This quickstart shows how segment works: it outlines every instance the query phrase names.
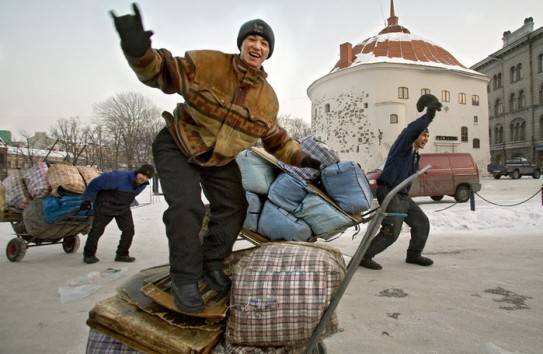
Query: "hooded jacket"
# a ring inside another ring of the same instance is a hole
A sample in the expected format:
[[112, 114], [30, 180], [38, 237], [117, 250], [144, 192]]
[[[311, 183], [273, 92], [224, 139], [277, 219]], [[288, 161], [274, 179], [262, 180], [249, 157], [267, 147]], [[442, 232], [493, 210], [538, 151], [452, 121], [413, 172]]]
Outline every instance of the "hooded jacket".
[[[420, 135], [428, 126], [432, 122], [433, 118], [426, 114], [407, 125], [393, 144], [390, 150], [383, 170], [377, 181], [378, 185], [385, 186], [391, 189], [395, 187], [418, 170], [419, 166], [419, 155], [417, 151], [414, 151], [414, 143]], [[407, 195], [411, 187], [411, 183], [399, 192]]]
[[114, 216], [119, 215], [129, 209], [136, 196], [140, 194], [150, 182], [147, 182], [136, 186], [136, 171], [114, 171], [104, 173], [97, 177], [91, 180], [82, 195], [82, 200], [94, 201], [94, 210], [102, 214]]
[[300, 166], [302, 159], [309, 155], [300, 149], [299, 143], [292, 139], [283, 128], [279, 126], [276, 119], [279, 105], [275, 92], [266, 80], [267, 74], [263, 69], [257, 70], [244, 63], [238, 55], [226, 54], [218, 51], [204, 50], [186, 52], [184, 57], [175, 57], [166, 49], [149, 49], [142, 57], [136, 58], [125, 56], [140, 81], [151, 87], [158, 88], [168, 94], [176, 93], [183, 96], [185, 102], [178, 104], [172, 115], [168, 112], [163, 113], [169, 130], [181, 151], [188, 157], [190, 162], [206, 166], [220, 166], [234, 160], [238, 153], [250, 146], [261, 137], [265, 149], [283, 162], [295, 166]]

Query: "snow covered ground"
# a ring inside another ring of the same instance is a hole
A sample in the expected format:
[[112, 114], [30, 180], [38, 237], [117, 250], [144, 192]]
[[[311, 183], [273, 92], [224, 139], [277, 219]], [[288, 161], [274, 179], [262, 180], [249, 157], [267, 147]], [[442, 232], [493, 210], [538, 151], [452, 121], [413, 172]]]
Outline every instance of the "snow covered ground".
[[[359, 268], [337, 310], [342, 331], [325, 340], [329, 353], [367, 352], [372, 353], [543, 353], [543, 282], [541, 276], [543, 265], [543, 212], [541, 189], [543, 181], [524, 177], [518, 180], [484, 178], [482, 190], [475, 197], [475, 211], [470, 210], [470, 203], [456, 204], [451, 196], [437, 202], [425, 197], [415, 199], [427, 213], [431, 223], [431, 233], [424, 253], [436, 261], [432, 268], [405, 264], [404, 259], [409, 235], [407, 227], [396, 243], [375, 259], [384, 267], [380, 272]], [[82, 247], [86, 239], [81, 235], [81, 248], [74, 254], [65, 254], [60, 245], [30, 248], [21, 262], [11, 263], [4, 255], [0, 256], [0, 353], [84, 353], [88, 334], [87, 319], [89, 310], [98, 302], [114, 295], [118, 285], [140, 270], [168, 262], [167, 242], [161, 216], [167, 205], [162, 196], [153, 196], [149, 188], [138, 197], [140, 206], [133, 209], [137, 232], [130, 253], [138, 259], [134, 264], [120, 264], [112, 261], [120, 234], [114, 222], [110, 224], [100, 241], [97, 255], [101, 262], [90, 265], [82, 263]], [[77, 301], [61, 304], [58, 289], [68, 280], [100, 269], [127, 267], [119, 279], [106, 284], [92, 295]], [[354, 241], [352, 228], [330, 243], [348, 256], [354, 254], [367, 225], [362, 224], [362, 229]], [[1, 223], [0, 228], [0, 249], [5, 250], [7, 242], [15, 236], [9, 223]], [[392, 298], [386, 294], [406, 294]], [[503, 306], [512, 302], [513, 310]]]

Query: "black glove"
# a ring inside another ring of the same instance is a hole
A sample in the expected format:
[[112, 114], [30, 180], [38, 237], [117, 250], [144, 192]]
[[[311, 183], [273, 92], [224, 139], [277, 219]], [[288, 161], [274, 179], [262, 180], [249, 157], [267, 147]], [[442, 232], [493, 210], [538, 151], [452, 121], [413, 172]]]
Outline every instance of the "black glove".
[[92, 203], [90, 201], [84, 200], [86, 201], [82, 201], [82, 203], [80, 205], [80, 210], [90, 210], [92, 207]]
[[441, 111], [442, 104], [439, 101], [434, 95], [430, 94], [424, 94], [418, 100], [416, 105], [418, 112], [422, 112], [426, 107], [427, 109], [427, 113], [430, 117], [434, 117], [436, 113], [436, 111]]
[[153, 34], [153, 32], [144, 30], [140, 13], [137, 4], [133, 3], [133, 8], [135, 15], [126, 15], [117, 17], [113, 11], [109, 11], [113, 18], [116, 29], [121, 39], [121, 46], [126, 54], [132, 57], [139, 57], [145, 54], [145, 53], [151, 46], [151, 42], [150, 38]]
[[301, 162], [301, 167], [306, 167], [318, 170], [320, 169], [321, 163], [319, 160], [315, 159], [310, 156], [306, 156]]

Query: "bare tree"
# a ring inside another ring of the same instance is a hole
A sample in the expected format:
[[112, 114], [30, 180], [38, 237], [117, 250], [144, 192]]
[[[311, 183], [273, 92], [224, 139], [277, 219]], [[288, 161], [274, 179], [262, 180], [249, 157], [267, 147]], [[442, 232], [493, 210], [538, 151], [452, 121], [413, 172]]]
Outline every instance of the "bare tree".
[[132, 169], [137, 165], [151, 160], [150, 139], [154, 137], [158, 131], [161, 119], [159, 113], [159, 109], [151, 101], [140, 94], [132, 92], [118, 94], [105, 100], [93, 106], [94, 112], [112, 140], [110, 141], [118, 154], [117, 158], [117, 162], [125, 161], [128, 169]]
[[287, 130], [287, 131], [293, 138], [298, 139], [307, 136], [311, 134], [311, 129], [310, 125], [300, 118], [293, 117], [289, 114], [287, 115], [280, 115], [278, 118], [278, 122], [280, 126]]
[[[19, 130], [18, 132], [20, 136], [22, 136], [24, 140], [24, 146], [18, 145], [17, 150], [21, 153], [17, 155], [17, 167], [22, 168], [28, 168], [33, 166], [38, 161], [40, 157], [36, 156], [34, 147], [32, 141], [32, 135], [25, 130]], [[21, 166], [19, 164], [19, 156], [21, 156], [22, 160]]]
[[[73, 162], [85, 146], [82, 141], [83, 127], [78, 116], [75, 117], [65, 118], [58, 119], [55, 126], [51, 128], [50, 132], [52, 136], [58, 140], [61, 147], [67, 154], [67, 156], [71, 156]], [[68, 161], [69, 157], [67, 157]]]

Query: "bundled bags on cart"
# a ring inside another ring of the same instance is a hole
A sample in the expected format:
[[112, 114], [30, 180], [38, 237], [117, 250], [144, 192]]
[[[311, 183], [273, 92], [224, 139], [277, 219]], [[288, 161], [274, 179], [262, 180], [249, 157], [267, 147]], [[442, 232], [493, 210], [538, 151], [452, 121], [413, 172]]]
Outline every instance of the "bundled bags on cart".
[[[271, 240], [304, 241], [314, 237], [326, 239], [355, 224], [355, 217], [370, 208], [373, 197], [366, 177], [360, 166], [352, 161], [340, 161], [336, 154], [324, 144], [309, 137], [302, 140], [302, 148], [323, 162], [320, 171], [309, 169], [300, 169], [280, 163], [262, 149], [255, 148], [244, 151], [238, 155], [237, 161], [242, 173], [242, 183], [247, 192], [249, 206], [244, 228], [258, 233]], [[320, 189], [314, 185], [319, 184]], [[310, 174], [307, 170], [313, 170]]]
[[[233, 267], [232, 284], [230, 303], [230, 314], [227, 320], [226, 335], [226, 342], [232, 346], [279, 347], [286, 346], [300, 349], [305, 347], [346, 273], [346, 267], [341, 253], [335, 249], [321, 244], [301, 243], [267, 243], [256, 249], [244, 257]], [[334, 313], [323, 334], [324, 337], [338, 331], [337, 315]]]
[[[32, 235], [39, 235], [39, 239], [44, 239], [59, 238], [72, 235], [82, 234], [86, 234], [90, 231], [91, 223], [90, 217], [82, 217], [74, 219], [71, 214], [79, 212], [79, 210], [67, 211], [68, 213], [58, 218], [52, 223], [47, 223], [45, 217], [44, 204], [48, 205], [43, 201], [48, 199], [55, 202], [56, 197], [50, 197], [48, 198], [37, 198], [31, 201], [28, 207], [25, 208], [22, 214], [25, 227], [28, 233]], [[61, 221], [57, 220], [61, 217]]]

